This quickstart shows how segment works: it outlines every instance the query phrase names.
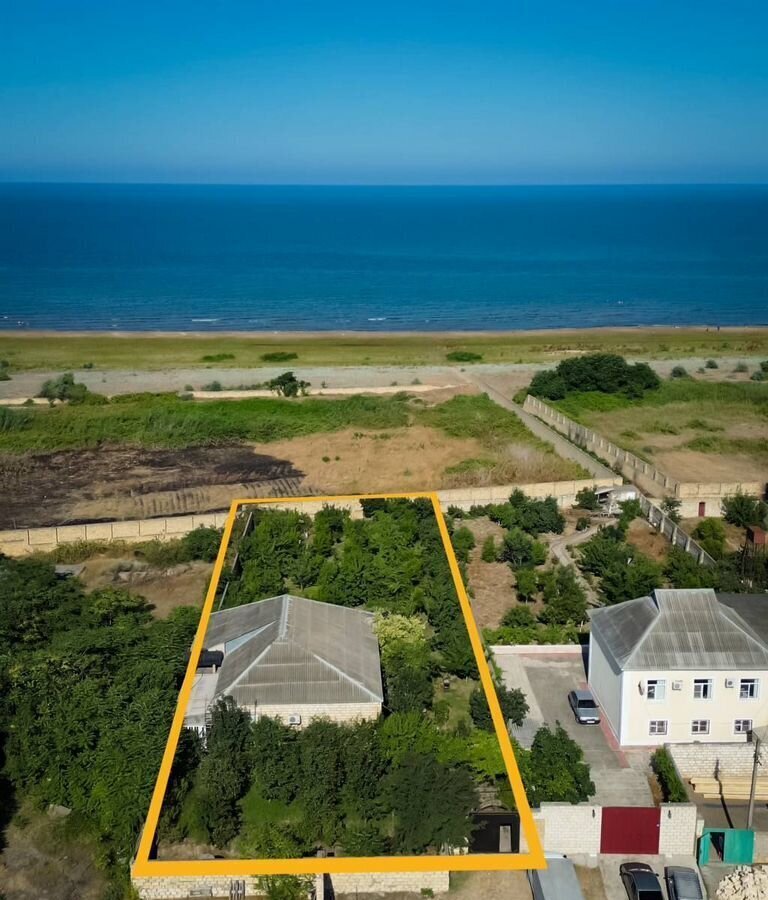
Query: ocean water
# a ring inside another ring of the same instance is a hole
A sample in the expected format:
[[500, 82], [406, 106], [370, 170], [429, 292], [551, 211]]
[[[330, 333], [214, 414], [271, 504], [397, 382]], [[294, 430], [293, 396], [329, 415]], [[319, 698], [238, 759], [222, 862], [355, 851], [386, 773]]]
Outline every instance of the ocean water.
[[42, 328], [76, 330], [489, 330], [600, 326], [768, 323], [768, 186], [418, 188], [87, 185], [22, 185], [0, 184], [0, 329]]

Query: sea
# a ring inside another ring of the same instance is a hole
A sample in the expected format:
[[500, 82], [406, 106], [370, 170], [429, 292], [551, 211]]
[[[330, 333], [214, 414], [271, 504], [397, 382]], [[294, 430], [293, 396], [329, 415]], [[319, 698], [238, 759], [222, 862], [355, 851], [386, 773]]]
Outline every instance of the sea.
[[768, 186], [376, 187], [0, 184], [0, 329], [219, 331], [424, 331], [535, 329], [608, 326], [768, 324]]

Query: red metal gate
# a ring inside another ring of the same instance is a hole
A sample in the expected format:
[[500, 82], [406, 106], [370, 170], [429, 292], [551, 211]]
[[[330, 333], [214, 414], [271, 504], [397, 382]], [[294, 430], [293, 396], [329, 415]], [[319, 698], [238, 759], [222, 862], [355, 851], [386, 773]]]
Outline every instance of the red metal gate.
[[656, 855], [659, 850], [660, 822], [660, 809], [639, 807], [604, 807], [602, 811], [601, 840], [601, 853], [612, 854], [633, 854]]

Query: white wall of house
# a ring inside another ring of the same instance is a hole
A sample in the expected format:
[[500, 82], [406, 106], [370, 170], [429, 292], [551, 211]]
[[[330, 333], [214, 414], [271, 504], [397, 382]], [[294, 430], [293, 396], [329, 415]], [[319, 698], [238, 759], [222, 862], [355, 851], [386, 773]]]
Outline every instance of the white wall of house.
[[379, 718], [381, 711], [381, 704], [376, 702], [366, 703], [306, 704], [280, 705], [261, 705], [257, 707], [244, 707], [250, 713], [253, 718], [264, 717], [276, 718], [288, 725], [290, 716], [300, 716], [301, 720], [299, 727], [305, 727], [315, 719], [326, 718], [338, 723], [346, 723]]
[[[633, 671], [624, 672], [621, 678], [621, 724], [617, 732], [621, 746], [656, 746], [664, 743], [721, 742], [743, 743], [746, 739], [749, 728], [768, 724], [768, 671], [741, 670], [729, 671]], [[695, 682], [707, 683], [709, 687], [700, 686], [698, 692], [708, 696], [696, 696]]]
[[622, 698], [621, 693], [621, 672], [615, 665], [610, 657], [605, 653], [597, 633], [593, 632], [590, 643], [588, 681], [593, 694], [601, 708], [603, 717], [608, 720], [614, 733], [619, 737], [620, 727]]

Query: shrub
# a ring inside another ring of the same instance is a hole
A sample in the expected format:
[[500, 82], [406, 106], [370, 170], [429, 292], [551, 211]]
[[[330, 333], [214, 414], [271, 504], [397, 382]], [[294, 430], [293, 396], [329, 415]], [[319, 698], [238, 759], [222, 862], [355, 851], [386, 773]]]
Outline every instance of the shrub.
[[726, 534], [725, 527], [720, 519], [711, 518], [707, 518], [697, 525], [693, 532], [693, 536], [697, 539], [705, 551], [715, 559], [721, 558], [725, 552]]
[[294, 352], [284, 351], [273, 351], [261, 355], [261, 360], [265, 362], [286, 362], [294, 360], [298, 358], [298, 354]]
[[546, 559], [546, 548], [518, 527], [513, 527], [505, 535], [499, 557], [504, 561], [509, 562], [514, 569], [528, 567], [542, 564]]
[[446, 359], [451, 362], [477, 362], [482, 361], [483, 357], [482, 355], [471, 351], [459, 350], [455, 350], [446, 354]]
[[671, 370], [670, 377], [673, 379], [680, 379], [689, 377], [687, 370], [683, 366], [677, 365]]
[[661, 510], [667, 515], [670, 520], [677, 524], [681, 521], [681, 517], [680, 510], [683, 502], [671, 496], [665, 496], [660, 505]]
[[461, 562], [466, 564], [469, 560], [470, 551], [475, 547], [475, 540], [471, 531], [467, 527], [463, 526], [455, 530], [452, 536], [452, 542], [456, 557]]
[[597, 492], [592, 488], [583, 488], [576, 494], [574, 507], [593, 511], [599, 509], [599, 500]]
[[577, 519], [576, 525], [576, 529], [578, 532], [582, 532], [588, 529], [591, 525], [591, 521], [589, 517], [585, 516], [582, 516]]
[[743, 362], [739, 362], [734, 369], [734, 373], [744, 373], [748, 372], [748, 368], [747, 364]]
[[651, 757], [651, 767], [657, 777], [665, 802], [676, 803], [683, 803], [688, 802], [688, 795], [685, 785], [678, 774], [671, 756], [665, 748], [658, 748]]
[[215, 380], [203, 386], [203, 391], [214, 392], [218, 392], [222, 391], [222, 384], [217, 380]]
[[760, 365], [760, 370], [766, 373], [768, 373], [768, 360], [765, 360], [760, 362], [759, 367]]
[[768, 380], [768, 375], [763, 370], [757, 370], [750, 376], [750, 380], [757, 382], [762, 382]]
[[[495, 684], [496, 694], [505, 721], [510, 720], [516, 725], [521, 725], [529, 709], [525, 696], [521, 690], [517, 688], [508, 689], [504, 685]], [[482, 688], [478, 687], [473, 689], [469, 699], [470, 715], [475, 725], [479, 728], [490, 731], [494, 730], [489, 706]]]
[[596, 353], [564, 360], [553, 370], [546, 370], [535, 375], [529, 388], [531, 394], [555, 400], [564, 398], [568, 393], [593, 391], [609, 394], [622, 394], [634, 398], [640, 397], [645, 391], [658, 389], [660, 379], [646, 363], [628, 364], [623, 357], [613, 354]]
[[705, 363], [705, 369], [718, 369], [719, 367], [717, 362], [713, 359], [708, 359]]
[[[487, 562], [496, 562], [498, 553], [493, 535], [489, 535], [484, 541], [482, 546], [481, 557], [482, 561]], [[0, 428], [2, 427], [0, 423]]]
[[31, 423], [31, 414], [27, 411], [21, 411], [8, 408], [0, 405], [0, 433], [13, 431], [22, 429]]
[[67, 401], [72, 404], [82, 404], [89, 403], [93, 404], [106, 403], [107, 399], [100, 395], [90, 392], [86, 385], [75, 382], [73, 373], [65, 373], [57, 378], [46, 380], [37, 396], [45, 398], [52, 402], [56, 400]]
[[202, 358], [202, 362], [218, 362], [222, 361], [235, 359], [235, 355], [231, 353], [223, 352], [221, 353], [204, 355]]
[[308, 388], [311, 386], [309, 382], [298, 379], [293, 372], [288, 371], [267, 382], [267, 387], [281, 396], [286, 397], [296, 397], [301, 393], [302, 395], [306, 394]]
[[527, 602], [533, 599], [538, 589], [538, 583], [535, 570], [531, 568], [522, 568], [516, 574], [516, 590], [519, 598]]

